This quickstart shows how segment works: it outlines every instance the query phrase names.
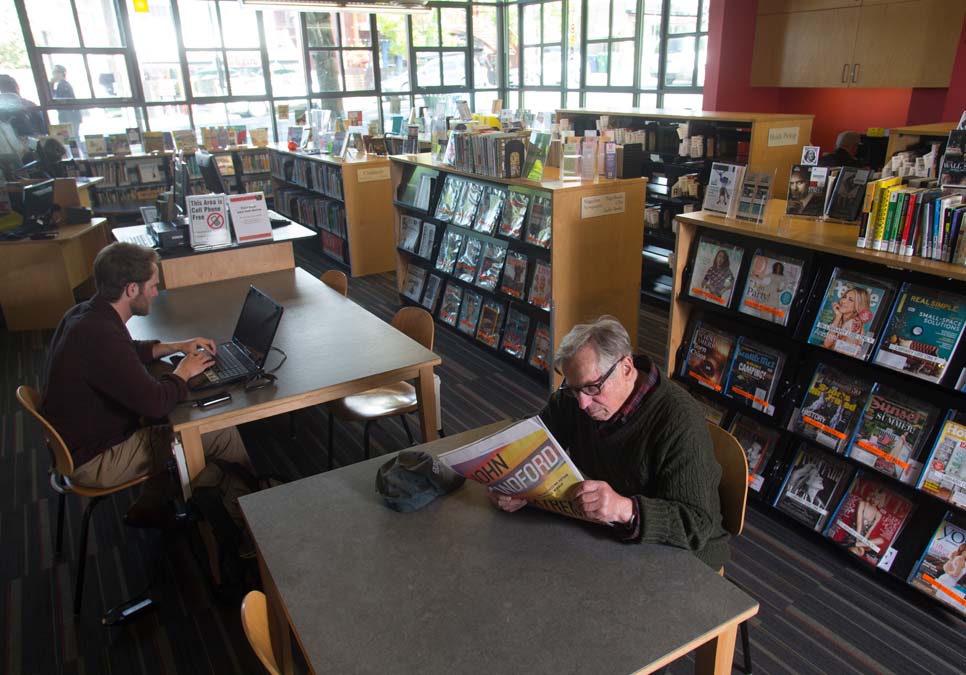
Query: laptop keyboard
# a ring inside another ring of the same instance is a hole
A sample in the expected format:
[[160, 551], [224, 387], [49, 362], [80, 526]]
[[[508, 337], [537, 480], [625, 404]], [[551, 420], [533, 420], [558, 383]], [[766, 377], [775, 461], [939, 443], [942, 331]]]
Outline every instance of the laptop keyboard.
[[148, 234], [143, 233], [127, 237], [126, 240], [131, 243], [144, 247], [154, 248], [156, 245], [154, 239]]
[[234, 353], [234, 348], [231, 344], [223, 346], [215, 355], [216, 364], [211, 368], [205, 371], [205, 375], [210, 382], [217, 382], [240, 375], [246, 374], [248, 370]]

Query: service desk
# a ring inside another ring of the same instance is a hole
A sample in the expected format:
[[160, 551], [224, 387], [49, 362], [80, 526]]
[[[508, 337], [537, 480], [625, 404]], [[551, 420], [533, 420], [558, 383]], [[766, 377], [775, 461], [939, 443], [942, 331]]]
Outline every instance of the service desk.
[[75, 304], [74, 290], [91, 277], [94, 257], [108, 243], [104, 218], [94, 218], [89, 224], [59, 226], [55, 239], [0, 241], [0, 255], [4, 261], [0, 269], [0, 303], [9, 330], [53, 329], [67, 310]]
[[[482, 486], [468, 481], [462, 488], [414, 513], [398, 513], [387, 508], [373, 489], [377, 468], [390, 457], [383, 456], [240, 498], [240, 504], [258, 549], [262, 581], [271, 602], [274, 636], [286, 662], [289, 624], [311, 669], [335, 673], [585, 673], [622, 675], [651, 672], [699, 647], [698, 672], [731, 673], [736, 626], [758, 612], [758, 603], [685, 550], [655, 545], [625, 545], [612, 538], [603, 528], [532, 508], [508, 515], [490, 506]], [[460, 446], [506, 425], [498, 423], [420, 447], [433, 455]]]
[[[287, 225], [272, 229], [273, 240], [240, 245], [235, 242], [229, 247], [208, 251], [194, 251], [188, 248], [161, 252], [160, 270], [163, 287], [169, 289], [191, 286], [251, 275], [295, 268], [293, 240], [314, 237], [316, 232], [294, 221]], [[147, 233], [145, 225], [113, 228], [113, 234], [118, 241], [134, 241]]]

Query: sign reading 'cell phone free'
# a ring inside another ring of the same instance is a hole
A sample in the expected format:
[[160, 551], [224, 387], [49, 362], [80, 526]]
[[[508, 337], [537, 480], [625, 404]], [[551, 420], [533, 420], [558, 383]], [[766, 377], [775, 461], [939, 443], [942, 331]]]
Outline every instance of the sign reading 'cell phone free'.
[[191, 247], [197, 249], [217, 247], [230, 245], [232, 241], [231, 231], [228, 220], [226, 205], [226, 196], [222, 195], [194, 195], [186, 197], [186, 201], [190, 225], [189, 231]]

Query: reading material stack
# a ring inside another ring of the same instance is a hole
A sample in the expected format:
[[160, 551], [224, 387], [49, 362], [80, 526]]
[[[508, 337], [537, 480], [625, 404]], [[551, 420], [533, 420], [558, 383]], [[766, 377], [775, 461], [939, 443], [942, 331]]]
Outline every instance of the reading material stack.
[[966, 615], [966, 594], [962, 574], [949, 573], [948, 561], [964, 552], [949, 544], [966, 534], [966, 351], [962, 338], [966, 322], [966, 267], [855, 247], [856, 226], [787, 216], [783, 200], [771, 200], [763, 224], [745, 223], [705, 212], [678, 216], [677, 244], [680, 255], [674, 267], [676, 293], [672, 303], [667, 371], [704, 402], [709, 419], [733, 431], [748, 455], [750, 494], [838, 545], [863, 562], [912, 585]]
[[548, 380], [553, 368], [552, 355], [561, 338], [576, 324], [607, 313], [616, 316], [636, 339], [640, 274], [639, 250], [643, 225], [644, 179], [601, 179], [595, 182], [560, 182], [554, 169], [545, 169], [543, 181], [486, 177], [456, 170], [425, 155], [392, 157], [392, 179], [396, 217], [396, 263], [398, 290], [406, 302], [423, 306], [434, 315], [438, 323], [539, 378]]

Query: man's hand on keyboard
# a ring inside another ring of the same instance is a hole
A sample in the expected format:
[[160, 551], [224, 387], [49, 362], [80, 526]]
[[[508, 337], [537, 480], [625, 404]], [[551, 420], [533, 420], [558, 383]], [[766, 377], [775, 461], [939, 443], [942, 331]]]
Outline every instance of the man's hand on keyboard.
[[176, 347], [178, 351], [183, 351], [186, 355], [199, 350], [204, 350], [208, 352], [213, 356], [216, 352], [216, 344], [212, 339], [201, 337], [196, 337], [171, 345]]
[[211, 353], [201, 350], [192, 350], [187, 352], [174, 371], [174, 374], [186, 381], [199, 374], [215, 364], [215, 360]]

